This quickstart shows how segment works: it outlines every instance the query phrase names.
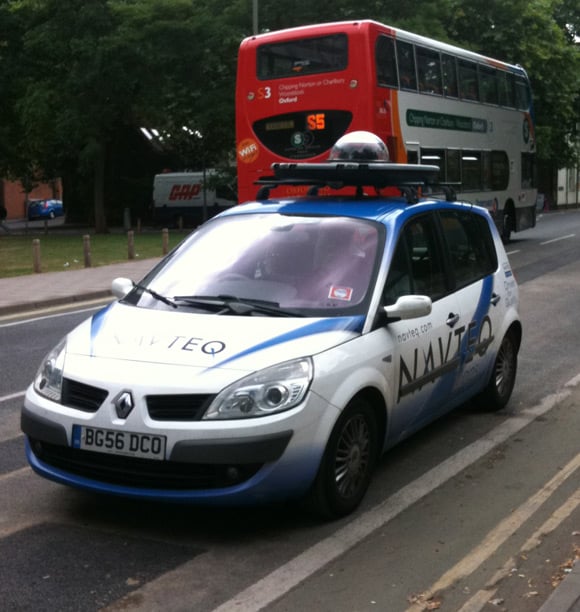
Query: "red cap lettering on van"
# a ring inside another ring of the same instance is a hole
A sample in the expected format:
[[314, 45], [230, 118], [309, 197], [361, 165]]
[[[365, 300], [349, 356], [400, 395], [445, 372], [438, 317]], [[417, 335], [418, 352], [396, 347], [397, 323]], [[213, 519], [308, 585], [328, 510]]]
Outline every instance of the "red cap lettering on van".
[[201, 183], [194, 184], [175, 184], [171, 189], [169, 197], [169, 201], [182, 200], [190, 200], [198, 196], [201, 190]]

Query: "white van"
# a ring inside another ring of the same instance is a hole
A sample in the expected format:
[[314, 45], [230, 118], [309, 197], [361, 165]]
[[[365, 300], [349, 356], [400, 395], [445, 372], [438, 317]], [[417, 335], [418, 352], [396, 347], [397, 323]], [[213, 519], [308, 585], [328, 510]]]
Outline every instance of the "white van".
[[[177, 226], [182, 225], [198, 225], [226, 208], [236, 204], [233, 193], [226, 197], [208, 184], [211, 178], [215, 176], [215, 170], [211, 169], [204, 172], [180, 172], [159, 174], [154, 177], [153, 194], [153, 217], [155, 224]], [[208, 185], [204, 189], [204, 176]]]

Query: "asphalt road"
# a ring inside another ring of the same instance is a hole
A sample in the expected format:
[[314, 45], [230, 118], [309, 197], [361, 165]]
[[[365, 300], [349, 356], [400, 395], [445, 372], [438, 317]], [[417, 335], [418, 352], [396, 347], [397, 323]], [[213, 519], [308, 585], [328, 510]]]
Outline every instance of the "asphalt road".
[[566, 566], [580, 546], [580, 457], [579, 453], [580, 409], [577, 309], [580, 283], [580, 212], [544, 214], [535, 229], [515, 235], [508, 249], [519, 285], [524, 334], [515, 393], [506, 411], [487, 415], [469, 405], [444, 418], [387, 454], [382, 460], [366, 500], [356, 515], [331, 523], [321, 524], [294, 505], [234, 511], [148, 504], [102, 497], [64, 488], [36, 477], [26, 465], [17, 423], [23, 393], [47, 349], [88, 313], [70, 313], [0, 324], [0, 560], [0, 608], [19, 610], [119, 610], [248, 611], [252, 610], [413, 611], [426, 610], [536, 612], [566, 572]]

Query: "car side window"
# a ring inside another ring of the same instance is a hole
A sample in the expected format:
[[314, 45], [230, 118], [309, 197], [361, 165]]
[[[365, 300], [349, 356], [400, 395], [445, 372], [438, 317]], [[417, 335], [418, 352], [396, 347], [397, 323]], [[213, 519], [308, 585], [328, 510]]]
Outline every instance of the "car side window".
[[449, 254], [455, 280], [456, 288], [461, 288], [494, 272], [497, 267], [497, 260], [489, 225], [483, 217], [462, 211], [445, 211], [440, 213], [443, 231]]
[[399, 296], [412, 294], [427, 295], [434, 301], [446, 294], [447, 288], [446, 278], [438, 246], [433, 219], [429, 216], [425, 216], [411, 220], [404, 228], [394, 253], [384, 291], [384, 301], [386, 305], [394, 303]]

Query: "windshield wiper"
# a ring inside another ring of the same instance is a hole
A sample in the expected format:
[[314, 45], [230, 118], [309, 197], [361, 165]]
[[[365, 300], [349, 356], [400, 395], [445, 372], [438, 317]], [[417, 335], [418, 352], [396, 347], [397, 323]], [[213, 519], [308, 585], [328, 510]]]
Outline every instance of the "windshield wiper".
[[142, 291], [150, 295], [157, 300], [162, 302], [176, 309], [178, 308], [178, 305], [168, 297], [164, 296], [149, 288], [133, 281], [133, 287]]
[[215, 314], [222, 314], [231, 313], [237, 315], [249, 315], [257, 313], [289, 317], [302, 317], [302, 314], [292, 310], [281, 308], [277, 302], [247, 298], [241, 298], [236, 296], [228, 295], [207, 296], [203, 295], [194, 295], [190, 296], [174, 296], [174, 300], [178, 303], [181, 302], [189, 305], [205, 307], [210, 306], [214, 306], [221, 309]]

